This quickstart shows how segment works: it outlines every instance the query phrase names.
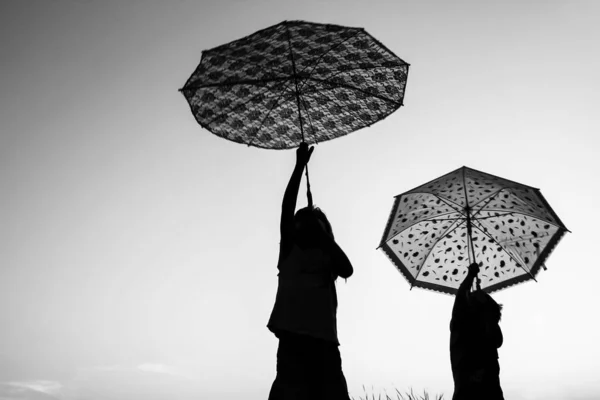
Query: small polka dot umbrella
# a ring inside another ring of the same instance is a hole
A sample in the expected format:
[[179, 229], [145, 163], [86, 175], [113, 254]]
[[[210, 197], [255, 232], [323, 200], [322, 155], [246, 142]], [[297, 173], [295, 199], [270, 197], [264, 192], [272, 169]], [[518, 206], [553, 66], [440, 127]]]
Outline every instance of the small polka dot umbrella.
[[238, 40], [204, 51], [199, 65], [180, 90], [188, 101], [193, 115], [201, 126], [216, 135], [232, 141], [266, 149], [288, 149], [297, 147], [302, 142], [313, 144], [334, 139], [370, 125], [386, 117], [402, 106], [409, 65], [398, 57], [363, 29], [301, 21], [284, 21]]
[[468, 265], [476, 261], [480, 266], [479, 276], [481, 289], [489, 293], [535, 278], [553, 249], [568, 230], [547, 202], [538, 189], [501, 178], [466, 167], [463, 167], [396, 197], [383, 237], [379, 246], [413, 287], [418, 287], [455, 295], [468, 270]]

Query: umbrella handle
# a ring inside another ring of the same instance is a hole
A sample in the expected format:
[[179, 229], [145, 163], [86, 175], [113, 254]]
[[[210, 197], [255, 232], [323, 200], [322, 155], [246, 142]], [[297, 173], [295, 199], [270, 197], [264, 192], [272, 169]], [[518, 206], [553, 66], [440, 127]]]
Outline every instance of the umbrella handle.
[[306, 164], [305, 169], [306, 180], [307, 188], [307, 195], [308, 207], [312, 209], [313, 205], [312, 192], [311, 194], [310, 185], [308, 170], [308, 164]]
[[480, 280], [477, 275], [471, 285], [471, 291], [474, 291], [481, 290], [480, 281], [482, 280]]

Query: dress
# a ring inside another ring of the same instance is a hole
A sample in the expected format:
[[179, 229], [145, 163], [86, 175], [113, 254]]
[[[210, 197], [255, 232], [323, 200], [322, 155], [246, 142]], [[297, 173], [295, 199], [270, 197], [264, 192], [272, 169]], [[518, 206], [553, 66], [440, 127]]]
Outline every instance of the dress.
[[267, 326], [279, 339], [277, 355], [277, 375], [270, 392], [269, 400], [349, 400], [346, 381], [342, 371], [336, 324], [337, 298], [334, 281], [328, 265], [332, 259], [319, 248], [302, 249], [297, 244], [293, 244], [290, 254], [279, 262], [278, 287], [275, 304]]

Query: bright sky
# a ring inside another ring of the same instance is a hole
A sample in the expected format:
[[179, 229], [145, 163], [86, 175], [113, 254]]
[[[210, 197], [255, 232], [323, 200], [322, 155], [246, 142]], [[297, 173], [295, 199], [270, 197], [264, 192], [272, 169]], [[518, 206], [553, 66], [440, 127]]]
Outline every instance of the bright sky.
[[449, 323], [453, 297], [410, 287], [382, 252], [376, 250], [395, 196], [464, 165], [539, 188], [570, 231], [554, 251], [538, 279], [493, 295], [505, 307], [501, 325], [506, 341], [500, 350], [501, 380], [507, 400], [600, 398], [600, 328], [596, 309], [599, 302], [597, 256], [600, 149], [600, 51], [600, 3], [594, 1], [424, 2], [333, 0], [175, 1], [7, 0], [0, 8], [0, 399], [123, 400], [266, 399], [275, 374], [276, 338], [265, 328], [275, 298], [279, 215], [282, 196], [295, 160], [295, 152], [254, 149], [218, 138], [197, 126], [179, 89], [200, 61], [200, 52], [290, 18], [363, 27], [411, 65], [403, 108], [375, 126], [317, 146], [310, 163], [314, 200], [328, 214], [338, 241], [353, 262], [356, 274], [345, 283], [338, 283], [338, 325], [344, 371], [352, 395], [398, 390], [424, 390], [451, 398], [453, 388], [449, 357]]

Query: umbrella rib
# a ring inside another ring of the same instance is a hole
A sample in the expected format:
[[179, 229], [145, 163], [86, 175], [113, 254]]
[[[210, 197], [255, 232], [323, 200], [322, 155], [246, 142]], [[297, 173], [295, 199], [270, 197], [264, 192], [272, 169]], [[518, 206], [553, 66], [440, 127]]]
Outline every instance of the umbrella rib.
[[[250, 98], [243, 102], [235, 103], [231, 105], [220, 113], [215, 116], [209, 121], [206, 124], [207, 126], [211, 124], [216, 120], [229, 113], [235, 110], [236, 108], [249, 103], [266, 92], [273, 88], [265, 87], [264, 89], [260, 91]], [[283, 92], [286, 90], [284, 89], [281, 91]]]
[[556, 221], [555, 225], [559, 224], [559, 228], [562, 228], [570, 232], [566, 227], [558, 216], [542, 194], [540, 190], [536, 189], [534, 189], [538, 198], [541, 202], [546, 208], [548, 212]]
[[[531, 235], [523, 235], [519, 237], [512, 237], [512, 238], [500, 241], [497, 241], [497, 243], [502, 244], [510, 244], [515, 243], [521, 240], [524, 240], [536, 238], [535, 236]], [[538, 235], [537, 238], [541, 238], [553, 236], [551, 235], [553, 234], [546, 232], [543, 233]], [[539, 252], [539, 248], [535, 250]]]
[[[362, 120], [359, 114], [360, 109], [352, 110], [340, 103], [339, 103], [338, 99], [334, 96], [326, 96], [328, 100], [333, 102], [340, 107], [344, 109], [351, 115], [360, 120]], [[302, 97], [310, 97], [314, 99], [314, 96], [310, 95], [313, 93], [323, 94], [324, 90], [334, 90], [338, 88], [330, 88], [326, 89], [322, 89], [319, 91], [303, 92]], [[361, 125], [358, 129], [365, 127], [371, 126], [378, 121], [372, 122], [368, 122], [363, 121], [365, 125]]]
[[377, 69], [382, 68], [389, 69], [393, 69], [405, 67], [409, 64], [398, 64], [400, 65], [390, 66], [390, 67], [382, 65], [374, 65], [367, 67], [361, 67], [349, 69], [341, 70], [334, 74], [327, 77], [327, 78], [331, 78], [339, 75], [342, 74], [354, 71], [364, 71]]
[[521, 265], [521, 263], [512, 255], [507, 251], [505, 249], [498, 241], [484, 230], [475, 224], [472, 224], [472, 226], [479, 230], [482, 233], [490, 239], [497, 243], [504, 253], [505, 253], [522, 269], [535, 281], [537, 282], [537, 281], [530, 271]]
[[[453, 221], [455, 222], [460, 221], [465, 219], [463, 218], [454, 218], [444, 219], [440, 220], [434, 217], [429, 217], [433, 219], [423, 219], [413, 223], [411, 225], [407, 226], [401, 231], [399, 232], [395, 235], [390, 237], [385, 240], [387, 242], [392, 239], [393, 239], [406, 230], [420, 223], [426, 222], [445, 221]], [[445, 215], [451, 214], [453, 213], [448, 213]], [[382, 246], [380, 245], [378, 248]]]
[[478, 211], [473, 214], [471, 218], [475, 218], [496, 196], [506, 188], [502, 187], [496, 193], [492, 194], [486, 198], [483, 199], [476, 203], [475, 203], [474, 207], [479, 204], [485, 201], [486, 201], [478, 210]]
[[[459, 205], [436, 194], [427, 192], [412, 192], [409, 194], [419, 193], [426, 194], [434, 196], [443, 202], [451, 208], [457, 213], [461, 215], [464, 215], [463, 210], [458, 209], [454, 207], [454, 205], [459, 206]], [[427, 221], [429, 220], [421, 220], [407, 227], [408, 228], [417, 224], [421, 222]], [[460, 218], [455, 219], [458, 221]], [[388, 239], [388, 240], [393, 238], [393, 237]], [[450, 214], [452, 213], [447, 213]], [[398, 235], [394, 236], [395, 237]]]
[[465, 215], [463, 210], [460, 205], [452, 201], [434, 193], [426, 192], [412, 192], [415, 193], [419, 193], [428, 194], [433, 196], [437, 198], [453, 209], [456, 212], [460, 214]]
[[[252, 36], [259, 34], [260, 32], [264, 32], [270, 29], [274, 30], [282, 25], [287, 27], [287, 21], [283, 21], [283, 22], [273, 26], [262, 29], [254, 33], [243, 38], [235, 41], [223, 44], [203, 52], [203, 59], [204, 55], [217, 52], [229, 47], [236, 42], [243, 39], [247, 39]], [[280, 72], [273, 69], [264, 65], [259, 64], [258, 62], [253, 62], [248, 59], [243, 59], [237, 58], [236, 61], [242, 61], [245, 66], [254, 66], [259, 68], [262, 70], [268, 70], [274, 73]], [[263, 43], [269, 40], [261, 39], [259, 41]], [[201, 58], [201, 63], [203, 61]]]
[[[342, 71], [335, 74], [329, 76], [324, 79], [330, 79], [335, 77], [341, 74], [348, 72], [358, 70], [362, 70], [360, 69], [359, 68], [355, 69], [346, 71]], [[308, 79], [304, 79], [304, 81], [301, 87], [301, 91], [304, 86], [305, 86]], [[311, 93], [316, 92], [318, 93], [319, 91], [314, 90], [310, 92], [304, 92], [303, 90], [303, 93]], [[374, 68], [387, 68], [389, 67], [378, 66]], [[337, 89], [337, 87], [333, 87], [330, 89]], [[322, 92], [325, 89], [321, 89]], [[363, 70], [367, 70], [365, 69], [367, 68], [363, 69]]]
[[[456, 225], [453, 229], [453, 225], [457, 223], [459, 221], [457, 220], [447, 228], [445, 232], [442, 233], [430, 248], [421, 266], [417, 272], [417, 274], [414, 279], [414, 282], [416, 282], [424, 264], [425, 264], [427, 260], [431, 254], [433, 250], [437, 245], [444, 237], [450, 230], [454, 229], [460, 225], [460, 224]], [[411, 290], [414, 285], [414, 283], [411, 283]]]
[[[432, 221], [430, 222], [439, 221], [443, 221], [444, 219], [439, 219], [436, 217], [440, 216], [444, 216], [452, 214], [459, 214], [461, 213], [456, 210], [449, 212], [440, 213], [434, 216], [429, 217], [427, 217], [432, 219], [427, 219], [427, 221]], [[446, 220], [450, 221], [451, 220], [455, 220], [464, 219], [464, 217], [458, 217], [456, 218], [449, 218], [444, 220]]]
[[[359, 119], [360, 119], [359, 114], [358, 116], [358, 111], [354, 111], [350, 110], [342, 104], [338, 102], [338, 100], [334, 97], [336, 96], [330, 96], [332, 97], [327, 96], [328, 99], [332, 101], [337, 105], [342, 108], [346, 109], [352, 115]], [[305, 96], [309, 93], [303, 93], [303, 97], [308, 97], [315, 98], [309, 94], [308, 96]], [[313, 92], [316, 93], [323, 93], [321, 92]], [[368, 123], [367, 127], [369, 125]]]
[[374, 97], [386, 102], [391, 103], [398, 107], [402, 106], [402, 103], [378, 94], [372, 93], [368, 91], [346, 84], [338, 82], [332, 82], [325, 79], [320, 79], [312, 77], [305, 78], [311, 81], [329, 85], [336, 86], [339, 88], [344, 88], [353, 91], [360, 92], [369, 96]]
[[[499, 244], [499, 242], [494, 238], [475, 224], [472, 224], [472, 227], [474, 227], [488, 237], [495, 242]], [[503, 252], [504, 252], [514, 261], [518, 264], [520, 265], [520, 263], [509, 253], [501, 246], [499, 247], [501, 247]], [[463, 220], [457, 227], [461, 225], [467, 221]], [[527, 272], [531, 275], [526, 269], [521, 267], [521, 268]], [[474, 253], [474, 249], [473, 247], [473, 251]]]
[[[560, 227], [557, 223], [544, 219], [536, 215], [530, 213], [519, 211], [514, 211], [510, 213], [512, 213], [532, 217], [544, 222], [549, 223], [555, 226]], [[512, 188], [508, 187], [504, 187], [499, 190], [492, 196], [490, 197], [488, 202], [481, 207], [479, 209], [473, 216], [474, 218], [478, 214], [483, 211], [487, 211], [490, 212], [498, 210], [483, 210], [487, 205], [493, 198], [501, 192], [505, 190], [509, 191]], [[509, 192], [524, 203], [528, 203], [522, 199], [514, 192]], [[552, 210], [551, 214], [553, 214], [553, 211], [546, 202], [545, 203], [549, 210]], [[486, 199], [482, 199], [479, 203], [480, 203]], [[528, 188], [527, 186], [519, 184], [519, 185], [524, 186]], [[538, 191], [537, 195], [538, 194], [542, 195]]]
[[228, 86], [241, 85], [261, 85], [266, 83], [282, 81], [290, 80], [294, 77], [290, 76], [286, 76], [284, 77], [280, 77], [264, 79], [252, 79], [233, 81], [229, 81], [207, 84], [200, 84], [198, 85], [194, 84], [186, 86], [178, 90], [180, 91], [192, 90], [208, 88]]
[[[308, 74], [309, 75], [311, 75], [314, 70], [321, 62], [324, 56], [328, 54], [335, 49], [347, 41], [355, 37], [362, 31], [364, 30], [360, 29], [357, 29], [356, 33], [353, 35], [341, 41], [335, 45], [330, 47], [329, 49], [322, 54], [321, 54], [312, 67], [312, 68]], [[300, 73], [301, 75], [307, 68], [308, 70], [309, 66], [306, 66]], [[306, 81], [305, 81], [300, 88], [301, 90], [303, 87], [306, 83]]]
[[453, 218], [443, 219], [433, 218], [435, 219], [427, 220], [428, 221], [434, 222], [445, 221], [452, 221], [465, 220], [465, 218]]
[[468, 195], [466, 187], [466, 182], [465, 173], [466, 169], [464, 166], [462, 169], [463, 187], [465, 199], [466, 207], [467, 211], [469, 208]]
[[478, 221], [483, 220], [485, 220], [493, 218], [497, 218], [502, 216], [506, 216], [511, 215], [516, 213], [514, 212], [506, 212], [502, 213], [498, 213], [498, 215], [490, 215], [483, 217], [477, 217], [473, 219]]
[[311, 127], [311, 131], [313, 134], [314, 139], [317, 144], [319, 143], [317, 139], [317, 135], [315, 134], [315, 130], [314, 126], [312, 122], [312, 119], [308, 110], [307, 103], [302, 94], [300, 94], [300, 99], [306, 113], [310, 127]]
[[446, 204], [453, 209], [458, 213], [464, 215], [464, 211], [459, 204], [458, 204], [453, 201], [431, 192], [426, 192], [410, 191], [403, 194], [425, 194], [434, 196]]
[[323, 79], [331, 79], [336, 77], [342, 74], [348, 73], [354, 71], [364, 71], [376, 69], [381, 68], [391, 69], [395, 68], [399, 68], [407, 65], [405, 64], [394, 67], [388, 67], [381, 65], [374, 66], [366, 68], [356, 68], [335, 72], [337, 73], [328, 76]]
[[249, 147], [254, 141], [258, 135], [258, 133], [264, 124], [264, 123], [271, 113], [276, 107], [280, 105], [280, 100], [283, 96], [285, 92], [285, 91], [282, 90], [277, 99], [275, 103], [269, 110], [266, 116], [262, 120], [260, 125], [252, 136], [250, 141], [248, 144]]
[[293, 71], [293, 75], [295, 87], [295, 96], [297, 101], [297, 105], [298, 115], [301, 133], [303, 143], [305, 141], [303, 127], [300, 103], [300, 96], [298, 84], [298, 76], [295, 63], [294, 53], [292, 48], [290, 31], [288, 26], [286, 26], [287, 37], [289, 52], [291, 58]]
[[[339, 100], [334, 96], [326, 96], [328, 100], [332, 101], [340, 107], [345, 109], [350, 115], [352, 115], [360, 120], [362, 120], [359, 113], [361, 109], [352, 110], [337, 101]], [[302, 94], [303, 97], [308, 97], [315, 98], [311, 94], [313, 93], [322, 94], [326, 91], [338, 89], [337, 87], [331, 87], [327, 88], [323, 88], [318, 90], [314, 90], [309, 92], [305, 90]], [[367, 122], [363, 120], [364, 124], [360, 127], [366, 127], [370, 126], [376, 122]]]
[[[475, 204], [479, 204], [486, 200], [488, 201], [478, 209], [478, 211], [471, 217], [475, 218], [480, 212], [485, 211], [492, 211], [490, 210], [484, 210], [485, 207], [501, 192], [505, 190], [509, 190], [511, 188], [503, 187], [502, 187], [495, 193], [483, 199]], [[534, 217], [540, 219], [540, 218], [530, 214], [522, 212], [515, 211], [510, 213], [517, 213]], [[513, 193], [519, 200], [523, 201], [520, 197]]]
[[[435, 196], [436, 197], [443, 202], [448, 206], [455, 210], [457, 213], [464, 215], [463, 211], [460, 207], [460, 205], [450, 200], [444, 198], [436, 194], [431, 193], [431, 195]], [[457, 208], [453, 207], [456, 206]]]
[[492, 218], [496, 218], [503, 215], [508, 215], [512, 214], [526, 216], [537, 219], [538, 220], [552, 225], [558, 228], [563, 228], [555, 222], [549, 221], [538, 216], [533, 214], [521, 211], [516, 211], [494, 210], [483, 210], [481, 211], [494, 212], [504, 212], [503, 214], [499, 215], [493, 215], [485, 217], [480, 217], [476, 218], [476, 220], [480, 220]]
[[[233, 82], [220, 82], [208, 84], [201, 84], [199, 85], [193, 84], [185, 86], [178, 91], [180, 91], [224, 86], [237, 85], [257, 85], [277, 81], [288, 80], [294, 79], [294, 76], [285, 76], [283, 77], [278, 77], [263, 79], [253, 79], [241, 80]], [[312, 70], [314, 70], [324, 56], [346, 41], [357, 35], [361, 31], [359, 31], [354, 35], [345, 39], [329, 49], [320, 56], [312, 67], [312, 69], [308, 74], [312, 73]], [[263, 65], [252, 63], [246, 63], [246, 65], [254, 65], [262, 69], [266, 69]], [[305, 70], [311, 66], [307, 66], [301, 71], [296, 74], [296, 76], [302, 76]], [[270, 68], [268, 69], [273, 73], [279, 73], [281, 72]], [[300, 88], [301, 90], [304, 85], [304, 82]]]
[[468, 254], [470, 260], [472, 254], [473, 258], [469, 263], [476, 263], [475, 251], [473, 242], [472, 237], [472, 224], [471, 217], [470, 212], [471, 214], [471, 208], [469, 204], [469, 201], [466, 182], [466, 167], [463, 167], [462, 172], [463, 183], [463, 187], [465, 198], [465, 212], [467, 220], [466, 219], [467, 225], [467, 236], [468, 238], [467, 247], [471, 246], [471, 254]]
[[[367, 127], [373, 125], [373, 124], [378, 121], [372, 122], [368, 122], [368, 123], [363, 120], [362, 119], [359, 114], [360, 109], [354, 110], [352, 110], [340, 103], [339, 103], [338, 99], [334, 96], [326, 96], [328, 100], [329, 100], [333, 102], [341, 108], [345, 109], [349, 114], [362, 121], [363, 121], [364, 124], [359, 127], [358, 129], [365, 127]], [[310, 97], [314, 99], [314, 96], [312, 96], [307, 92], [305, 92], [301, 95], [304, 97]], [[320, 90], [322, 91], [314, 91], [309, 93], [317, 93], [322, 94], [324, 90]], [[331, 88], [334, 89], [336, 88]]]
[[531, 186], [527, 185], [514, 181], [504, 178], [488, 173], [464, 166], [462, 168], [471, 170], [472, 171], [476, 172], [482, 175], [486, 175], [504, 182], [513, 184], [518, 187], [519, 186], [520, 186], [536, 190], [540, 190]]

